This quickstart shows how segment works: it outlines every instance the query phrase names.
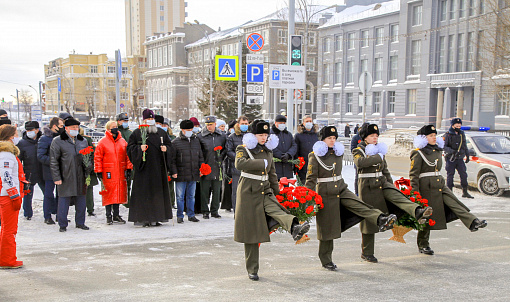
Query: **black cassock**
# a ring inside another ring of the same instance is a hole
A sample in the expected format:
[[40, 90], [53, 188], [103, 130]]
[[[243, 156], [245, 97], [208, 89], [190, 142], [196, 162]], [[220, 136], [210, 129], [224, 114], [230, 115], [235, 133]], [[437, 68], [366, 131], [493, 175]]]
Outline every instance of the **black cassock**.
[[[157, 128], [157, 133], [148, 133], [146, 143], [148, 146], [145, 157], [146, 161], [142, 159], [143, 153], [141, 149], [142, 141], [140, 129], [136, 129], [130, 136], [127, 148], [127, 154], [134, 167], [134, 177], [132, 185], [128, 222], [165, 222], [172, 218], [172, 209], [171, 205], [167, 171], [170, 171], [171, 161], [173, 152], [170, 139], [164, 130]], [[163, 139], [163, 143], [167, 148], [167, 152], [161, 152], [161, 136]], [[166, 158], [166, 170], [164, 163], [164, 154]]]

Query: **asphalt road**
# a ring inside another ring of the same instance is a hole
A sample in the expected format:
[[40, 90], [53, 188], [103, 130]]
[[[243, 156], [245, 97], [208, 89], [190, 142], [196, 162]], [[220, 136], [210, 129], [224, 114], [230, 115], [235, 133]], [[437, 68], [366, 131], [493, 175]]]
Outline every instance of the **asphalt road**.
[[410, 161], [409, 157], [402, 157], [386, 156], [386, 161], [388, 165], [388, 168], [391, 174], [395, 176], [409, 178]]

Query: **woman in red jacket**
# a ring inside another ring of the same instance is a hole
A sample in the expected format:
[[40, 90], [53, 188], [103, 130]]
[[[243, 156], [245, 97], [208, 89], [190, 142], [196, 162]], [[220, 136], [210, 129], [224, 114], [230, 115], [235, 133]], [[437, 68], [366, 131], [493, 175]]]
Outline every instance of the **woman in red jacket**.
[[[111, 121], [106, 124], [105, 136], [100, 140], [96, 148], [94, 157], [95, 169], [97, 176], [104, 186], [104, 190], [101, 191], [102, 199], [102, 203], [106, 208], [107, 224], [111, 225], [113, 222], [126, 223], [119, 214], [119, 204], [127, 204], [127, 179], [130, 179], [131, 173], [133, 166], [128, 157], [126, 152], [127, 146], [127, 142], [123, 139], [121, 134], [118, 130], [116, 121]], [[112, 208], [113, 210], [113, 218], [112, 215]]]
[[16, 252], [16, 243], [15, 239], [18, 227], [18, 218], [23, 196], [23, 185], [25, 178], [22, 165], [20, 161], [17, 157], [21, 151], [14, 145], [19, 141], [19, 136], [16, 127], [9, 125], [2, 125], [0, 128], [0, 201], [1, 226], [0, 239], [0, 268], [19, 268], [23, 266], [23, 261], [17, 261]]

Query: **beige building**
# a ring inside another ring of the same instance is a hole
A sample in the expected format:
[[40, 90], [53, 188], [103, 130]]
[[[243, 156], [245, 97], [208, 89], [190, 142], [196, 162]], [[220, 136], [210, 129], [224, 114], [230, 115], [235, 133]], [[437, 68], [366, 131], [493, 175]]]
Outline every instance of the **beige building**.
[[[58, 90], [58, 78], [61, 78], [60, 111], [69, 112], [74, 115], [91, 117], [104, 116], [110, 117], [115, 115], [116, 96], [115, 85], [116, 66], [114, 58], [108, 58], [106, 54], [93, 55], [70, 54], [68, 58], [58, 58], [45, 65], [45, 92], [46, 100], [45, 105], [47, 114], [55, 114], [59, 111], [58, 106], [59, 95]], [[126, 112], [133, 116], [138, 116], [139, 108], [144, 105], [143, 86], [143, 74], [146, 65], [144, 57], [134, 57], [122, 58], [122, 74], [120, 84], [120, 95], [121, 111]]]
[[125, 0], [126, 44], [127, 49], [126, 54], [128, 56], [145, 55], [144, 43], [147, 37], [152, 36], [156, 33], [162, 33], [171, 32], [177, 27], [182, 27], [186, 16], [185, 9], [187, 3], [183, 0]]

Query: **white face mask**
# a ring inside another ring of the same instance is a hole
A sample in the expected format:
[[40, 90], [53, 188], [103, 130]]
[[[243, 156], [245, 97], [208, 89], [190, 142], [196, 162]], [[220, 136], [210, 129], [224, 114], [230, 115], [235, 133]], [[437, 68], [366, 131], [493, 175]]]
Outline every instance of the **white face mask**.
[[155, 120], [153, 119], [151, 120], [146, 120], [146, 124], [150, 126], [154, 126], [155, 124]]
[[280, 131], [284, 131], [286, 128], [286, 124], [280, 124], [279, 123], [278, 128]]
[[36, 132], [34, 131], [27, 131], [27, 133], [26, 133], [28, 138], [32, 139], [36, 137]]
[[184, 133], [187, 138], [189, 138], [193, 135], [193, 131], [185, 131], [185, 133]]
[[14, 145], [17, 145], [19, 143], [20, 139], [19, 137], [14, 137], [12, 141]]
[[311, 130], [313, 126], [313, 123], [309, 122], [307, 122], [306, 124], [305, 122], [305, 127], [307, 130]]
[[70, 136], [75, 137], [79, 134], [79, 130], [70, 130], [69, 132]]
[[194, 133], [196, 133], [200, 132], [200, 127], [194, 127], [193, 130]]

